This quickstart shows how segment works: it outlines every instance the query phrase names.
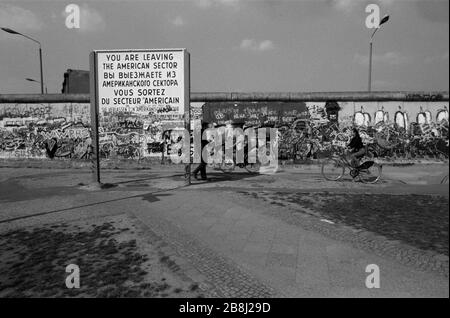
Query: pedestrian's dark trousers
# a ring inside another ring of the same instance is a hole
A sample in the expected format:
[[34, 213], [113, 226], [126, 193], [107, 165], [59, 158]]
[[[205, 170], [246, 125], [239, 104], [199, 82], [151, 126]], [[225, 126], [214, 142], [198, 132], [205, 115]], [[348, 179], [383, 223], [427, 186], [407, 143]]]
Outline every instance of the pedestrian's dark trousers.
[[[204, 160], [203, 156], [202, 155], [201, 162], [197, 168], [193, 171], [194, 176], [197, 176], [200, 171], [201, 178], [203, 179], [207, 179], [206, 170], [207, 164]], [[201, 144], [202, 148], [203, 149], [208, 143], [208, 141], [206, 140], [202, 140]], [[202, 133], [203, 135], [203, 131], [202, 129]]]
[[199, 165], [193, 172], [193, 173], [195, 176], [200, 172], [201, 177], [202, 179], [206, 179], [207, 178], [206, 171], [206, 166], [207, 166], [206, 162], [203, 162], [203, 159], [202, 161]]

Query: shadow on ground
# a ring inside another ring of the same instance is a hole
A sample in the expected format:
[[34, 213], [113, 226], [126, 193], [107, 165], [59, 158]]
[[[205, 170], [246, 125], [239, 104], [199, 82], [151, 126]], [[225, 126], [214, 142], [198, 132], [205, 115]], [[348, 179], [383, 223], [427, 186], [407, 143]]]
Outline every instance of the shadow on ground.
[[[0, 269], [0, 297], [159, 297], [203, 297], [198, 283], [193, 281], [182, 274], [182, 269], [171, 256], [165, 255], [161, 248], [163, 243], [156, 238], [143, 243], [135, 226], [122, 217], [105, 220], [55, 224], [48, 226], [16, 230], [0, 235]], [[68, 289], [66, 282], [75, 283], [74, 278], [67, 279], [74, 270], [66, 272], [66, 267], [70, 263], [79, 267], [80, 287]]]

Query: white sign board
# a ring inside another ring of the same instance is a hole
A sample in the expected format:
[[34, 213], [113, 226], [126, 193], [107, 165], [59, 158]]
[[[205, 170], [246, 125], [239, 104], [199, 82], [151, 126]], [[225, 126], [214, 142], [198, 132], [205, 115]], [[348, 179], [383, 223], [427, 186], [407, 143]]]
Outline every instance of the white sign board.
[[180, 120], [185, 111], [187, 82], [186, 77], [187, 68], [185, 64], [187, 52], [183, 49], [175, 49], [171, 50], [137, 50], [95, 51], [96, 59], [97, 100], [100, 114], [120, 112], [127, 112], [137, 114], [147, 114], [151, 113], [159, 115], [159, 119], [163, 121]]
[[139, 159], [154, 156], [159, 158], [162, 154], [163, 137], [166, 130], [177, 128], [183, 128], [189, 125], [189, 102], [190, 96], [189, 73], [189, 54], [186, 49], [149, 49], [147, 50], [97, 50], [90, 53], [90, 61], [91, 118], [94, 153], [95, 181], [100, 183], [100, 158]]

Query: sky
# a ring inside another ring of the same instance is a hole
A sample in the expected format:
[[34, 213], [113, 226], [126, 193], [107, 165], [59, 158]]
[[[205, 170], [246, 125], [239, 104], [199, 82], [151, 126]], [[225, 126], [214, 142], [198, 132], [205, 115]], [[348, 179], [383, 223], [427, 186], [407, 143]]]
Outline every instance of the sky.
[[[61, 93], [64, 72], [68, 69], [89, 70], [89, 52], [98, 49], [131, 49], [186, 48], [191, 54], [191, 92], [277, 92], [366, 91], [368, 83], [369, 39], [372, 31], [366, 27], [366, 5], [373, 3], [379, 5], [382, 16], [389, 13], [390, 19], [375, 33], [373, 45], [372, 91], [387, 91], [403, 90], [412, 91], [449, 91], [449, 2], [445, 0], [186, 0], [149, 0], [145, 1], [127, 0], [66, 1], [58, 0], [0, 0], [0, 27], [10, 28], [37, 39], [42, 43], [44, 78], [49, 93]], [[37, 44], [25, 38], [0, 31], [0, 94], [17, 93], [40, 93], [40, 84], [24, 80], [28, 78], [40, 80], [38, 48]], [[79, 29], [66, 27], [66, 8], [68, 4], [77, 4], [81, 10]]]

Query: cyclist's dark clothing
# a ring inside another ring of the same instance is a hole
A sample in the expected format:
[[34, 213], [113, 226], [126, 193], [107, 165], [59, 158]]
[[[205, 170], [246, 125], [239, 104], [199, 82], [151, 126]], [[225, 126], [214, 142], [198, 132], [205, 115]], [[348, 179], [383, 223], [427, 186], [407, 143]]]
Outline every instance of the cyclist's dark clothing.
[[353, 137], [348, 146], [350, 149], [351, 147], [352, 152], [357, 152], [363, 148], [364, 148], [364, 145], [361, 138], [358, 136], [354, 136], [356, 137]]
[[358, 160], [364, 156], [366, 151], [364, 145], [360, 136], [358, 135], [357, 135], [353, 137], [348, 146], [351, 150], [353, 159], [352, 160], [352, 166], [356, 167], [356, 166], [360, 165]]

